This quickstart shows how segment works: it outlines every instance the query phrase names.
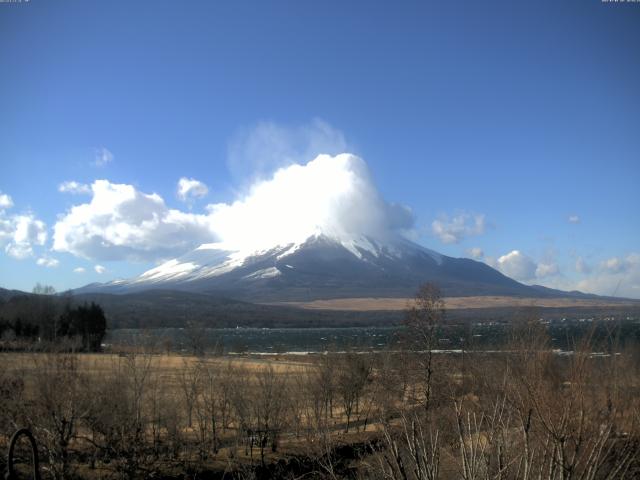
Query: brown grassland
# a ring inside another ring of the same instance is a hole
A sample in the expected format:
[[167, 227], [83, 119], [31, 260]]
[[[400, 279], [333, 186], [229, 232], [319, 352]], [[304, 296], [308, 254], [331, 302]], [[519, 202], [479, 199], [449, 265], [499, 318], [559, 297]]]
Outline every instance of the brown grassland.
[[[466, 297], [448, 297], [444, 298], [446, 309], [484, 309], [489, 308], [512, 307], [520, 308], [525, 307], [554, 308], [587, 307], [605, 307], [636, 306], [640, 305], [638, 301], [622, 299], [538, 298], [520, 297], [493, 296], [470, 296]], [[414, 298], [344, 298], [340, 299], [317, 300], [305, 302], [281, 302], [277, 305], [288, 305], [307, 309], [352, 311], [391, 311], [404, 310], [414, 302]]]
[[[637, 348], [617, 349], [614, 341], [603, 355], [588, 337], [569, 355], [557, 355], [549, 348], [549, 338], [538, 321], [524, 322], [515, 328], [504, 353], [435, 354], [432, 350], [434, 318], [417, 316], [415, 322], [407, 322], [409, 336], [402, 351], [361, 354], [355, 353], [266, 358], [168, 355], [153, 349], [119, 354], [84, 354], [62, 351], [47, 353], [0, 353], [0, 445], [4, 448], [13, 430], [25, 426], [32, 430], [40, 448], [42, 477], [57, 479], [82, 478], [292, 478], [433, 479], [602, 479], [637, 478], [640, 473], [640, 353]], [[18, 457], [27, 458], [23, 448]]]

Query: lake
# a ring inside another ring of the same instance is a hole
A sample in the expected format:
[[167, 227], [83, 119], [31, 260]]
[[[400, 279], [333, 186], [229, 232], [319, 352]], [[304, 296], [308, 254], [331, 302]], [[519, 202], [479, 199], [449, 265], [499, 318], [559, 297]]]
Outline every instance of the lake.
[[353, 349], [362, 350], [382, 350], [394, 340], [399, 327], [355, 327], [351, 328], [249, 328], [205, 329], [193, 330], [178, 328], [155, 329], [146, 331], [138, 329], [121, 329], [110, 332], [105, 340], [105, 344], [114, 346], [155, 345], [178, 351], [188, 351], [193, 349], [194, 339], [207, 351], [219, 349], [226, 353], [307, 353]]
[[[168, 328], [147, 330], [137, 329], [118, 329], [109, 332], [103, 343], [111, 347], [152, 345], [167, 350], [182, 352], [194, 351], [194, 344], [206, 351], [216, 351], [229, 354], [238, 353], [266, 354], [289, 353], [313, 353], [329, 351], [378, 351], [393, 347], [404, 328], [397, 326], [384, 327], [316, 328], [235, 328], [211, 329]], [[608, 347], [604, 344], [615, 341], [621, 344], [632, 342], [640, 343], [640, 322], [637, 318], [614, 322], [563, 319], [544, 323], [550, 338], [550, 348], [562, 350], [574, 350], [577, 341], [586, 334], [591, 334], [594, 342], [605, 351]], [[510, 340], [514, 328], [507, 322], [485, 322], [442, 326], [437, 333], [437, 348], [444, 350], [475, 349], [489, 350], [503, 348]]]

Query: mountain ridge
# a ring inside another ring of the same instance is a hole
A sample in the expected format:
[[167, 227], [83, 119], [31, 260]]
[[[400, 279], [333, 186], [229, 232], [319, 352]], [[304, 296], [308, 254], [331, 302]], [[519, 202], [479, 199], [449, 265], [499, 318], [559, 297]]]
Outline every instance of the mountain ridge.
[[448, 257], [399, 236], [380, 238], [361, 236], [342, 238], [319, 233], [302, 241], [277, 245], [258, 251], [240, 251], [221, 244], [205, 244], [186, 254], [147, 271], [136, 278], [84, 286], [73, 293], [130, 293], [156, 289], [166, 289], [218, 295], [255, 303], [294, 301], [309, 301], [334, 298], [379, 297], [401, 298], [413, 296], [418, 286], [426, 281], [438, 284], [444, 295], [457, 297], [491, 295], [522, 297], [557, 297], [596, 298], [597, 296], [580, 292], [566, 292], [535, 285], [531, 286], [515, 281], [482, 262], [464, 258]]

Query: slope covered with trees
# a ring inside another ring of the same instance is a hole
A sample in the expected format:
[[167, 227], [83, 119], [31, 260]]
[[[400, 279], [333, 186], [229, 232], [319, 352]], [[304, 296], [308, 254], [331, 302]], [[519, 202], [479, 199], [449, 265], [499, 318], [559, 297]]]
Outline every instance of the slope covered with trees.
[[0, 304], [0, 342], [3, 348], [23, 348], [28, 345], [48, 343], [64, 343], [72, 348], [84, 351], [99, 351], [107, 329], [107, 319], [101, 306], [94, 302], [79, 302], [69, 296], [55, 296], [53, 288], [37, 285], [32, 294], [14, 293]]

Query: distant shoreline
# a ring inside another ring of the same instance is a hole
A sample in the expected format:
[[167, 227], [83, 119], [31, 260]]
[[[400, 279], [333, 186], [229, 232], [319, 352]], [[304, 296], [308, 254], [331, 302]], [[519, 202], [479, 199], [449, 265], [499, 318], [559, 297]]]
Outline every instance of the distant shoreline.
[[[478, 309], [508, 307], [525, 308], [529, 307], [552, 308], [583, 307], [616, 307], [625, 306], [640, 307], [640, 301], [625, 299], [616, 300], [611, 298], [601, 299], [555, 298], [511, 297], [505, 296], [471, 296], [467, 297], [449, 297], [444, 299], [447, 309]], [[289, 306], [312, 310], [366, 311], [392, 311], [405, 310], [414, 299], [408, 298], [344, 298], [340, 299], [316, 300], [304, 302], [295, 301], [291, 302], [277, 302], [265, 303], [266, 305]]]

